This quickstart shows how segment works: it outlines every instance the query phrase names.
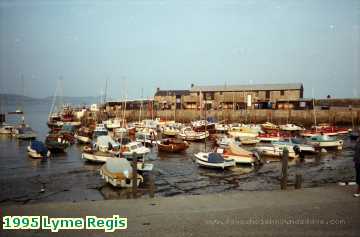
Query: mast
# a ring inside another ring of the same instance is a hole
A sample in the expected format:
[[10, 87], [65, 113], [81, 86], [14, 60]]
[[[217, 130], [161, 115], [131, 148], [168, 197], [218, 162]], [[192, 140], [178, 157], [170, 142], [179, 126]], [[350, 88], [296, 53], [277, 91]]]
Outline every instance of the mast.
[[314, 120], [315, 130], [317, 133], [317, 123], [316, 116], [315, 103], [314, 92], [314, 88], [312, 88], [312, 92], [313, 102], [313, 110]]
[[139, 115], [139, 124], [141, 120], [142, 111], [143, 107], [143, 88], [141, 88], [141, 101]]

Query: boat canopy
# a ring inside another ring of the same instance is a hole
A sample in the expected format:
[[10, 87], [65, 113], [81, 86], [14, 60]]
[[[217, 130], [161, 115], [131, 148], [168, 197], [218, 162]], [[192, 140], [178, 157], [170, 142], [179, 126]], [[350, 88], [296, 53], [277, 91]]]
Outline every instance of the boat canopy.
[[106, 162], [105, 166], [108, 172], [112, 173], [114, 175], [123, 175], [127, 178], [131, 178], [132, 176], [132, 169], [131, 165], [129, 161], [123, 158], [108, 158]]
[[45, 146], [43, 142], [35, 140], [31, 142], [31, 149], [36, 151], [37, 152], [41, 154], [46, 154], [48, 151], [47, 147]]
[[223, 155], [222, 157], [219, 153], [210, 153], [208, 156], [208, 162], [211, 163], [223, 163], [224, 161]]

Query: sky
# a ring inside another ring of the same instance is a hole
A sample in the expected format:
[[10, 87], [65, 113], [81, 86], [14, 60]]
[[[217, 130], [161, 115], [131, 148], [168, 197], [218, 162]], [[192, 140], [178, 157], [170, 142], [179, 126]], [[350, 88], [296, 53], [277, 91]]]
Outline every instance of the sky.
[[272, 83], [288, 83], [301, 82], [304, 86], [304, 97], [309, 98], [313, 97], [322, 98], [327, 96], [343, 98], [360, 97], [360, 0], [242, 0], [164, 1], [160, 0], [140, 1], [57, 1], [10, 1], [0, 0], [0, 93], [16, 93], [39, 98], [54, 95], [57, 82], [62, 77], [63, 96], [98, 96], [105, 91], [107, 81], [107, 97], [116, 99], [125, 97], [130, 98], [149, 98], [153, 96], [156, 89], [189, 89], [191, 84], [202, 85], [218, 85]]

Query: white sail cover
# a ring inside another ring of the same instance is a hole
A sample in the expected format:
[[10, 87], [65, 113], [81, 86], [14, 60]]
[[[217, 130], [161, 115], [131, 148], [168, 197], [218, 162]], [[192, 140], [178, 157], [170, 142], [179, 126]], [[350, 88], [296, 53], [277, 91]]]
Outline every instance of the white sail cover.
[[108, 172], [115, 174], [122, 174], [127, 178], [131, 178], [132, 176], [132, 168], [130, 162], [124, 158], [108, 158], [105, 165]]
[[244, 149], [240, 147], [236, 144], [232, 142], [230, 142], [229, 147], [230, 151], [235, 154], [238, 155], [249, 155], [253, 154], [251, 152]]

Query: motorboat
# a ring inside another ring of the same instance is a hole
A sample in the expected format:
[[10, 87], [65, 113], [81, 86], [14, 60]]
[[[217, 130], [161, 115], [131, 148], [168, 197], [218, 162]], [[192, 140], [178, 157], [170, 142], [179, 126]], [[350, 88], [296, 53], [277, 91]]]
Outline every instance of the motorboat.
[[208, 131], [202, 132], [198, 132], [194, 131], [191, 127], [186, 127], [181, 130], [181, 132], [177, 135], [184, 140], [191, 141], [199, 141], [203, 140], [208, 137], [209, 137], [209, 133]]
[[83, 148], [82, 157], [85, 160], [94, 162], [98, 162], [102, 163], [106, 162], [109, 158], [118, 157], [120, 156], [120, 144], [107, 135], [103, 136], [101, 136], [97, 137], [96, 142], [92, 143], [92, 146], [86, 146]]
[[142, 159], [150, 153], [150, 149], [146, 147], [140, 142], [131, 142], [125, 145], [121, 145], [120, 153], [122, 157], [124, 157], [131, 160], [135, 155], [138, 159]]
[[80, 143], [87, 144], [91, 142], [92, 141], [93, 131], [90, 129], [86, 127], [82, 127], [77, 131], [76, 131], [74, 136], [77, 140]]
[[286, 147], [288, 151], [288, 157], [291, 158], [295, 158], [298, 156], [298, 152], [294, 150], [294, 147], [284, 145], [276, 144], [272, 144], [265, 144], [257, 145], [255, 148], [256, 151], [262, 156], [266, 156], [281, 157], [283, 154], [284, 148]]
[[50, 134], [46, 137], [45, 142], [45, 144], [48, 149], [53, 152], [63, 152], [69, 147], [70, 143], [70, 142], [64, 135], [60, 134]]
[[262, 142], [267, 142], [278, 141], [282, 138], [279, 132], [273, 132], [271, 133], [267, 133], [259, 134], [257, 137], [258, 140]]
[[220, 123], [216, 123], [215, 126], [215, 128], [216, 132], [223, 133], [225, 133], [229, 131], [230, 127], [229, 125]]
[[228, 147], [230, 143], [234, 141], [234, 138], [230, 138], [226, 136], [223, 136], [219, 137], [216, 141], [217, 145], [221, 148], [226, 148]]
[[143, 129], [142, 131], [138, 131], [135, 136], [136, 137], [136, 141], [139, 142], [143, 143], [144, 145], [148, 145], [153, 146], [151, 145], [157, 144], [157, 134], [155, 130], [151, 129]]
[[164, 139], [159, 141], [158, 142], [158, 151], [161, 152], [177, 153], [185, 151], [189, 146], [189, 144], [185, 141], [180, 140], [176, 139]]
[[294, 124], [290, 124], [288, 123], [284, 125], [279, 125], [280, 130], [287, 131], [301, 131], [305, 129], [301, 127]]
[[325, 135], [321, 135], [319, 136], [315, 136], [308, 138], [306, 138], [307, 143], [312, 145], [317, 148], [329, 148], [333, 147], [339, 149], [337, 150], [342, 150], [343, 146], [343, 140], [339, 139], [335, 138], [337, 137], [332, 137]]
[[249, 127], [239, 126], [233, 126], [229, 129], [228, 134], [233, 137], [246, 138], [254, 138], [258, 136], [259, 135], [259, 131], [255, 129]]
[[173, 126], [166, 126], [163, 128], [162, 135], [170, 137], [175, 137], [179, 134], [180, 130], [177, 128]]
[[211, 153], [205, 152], [200, 152], [195, 154], [195, 160], [197, 164], [204, 167], [213, 168], [221, 168], [223, 169], [233, 167], [237, 164], [236, 163], [234, 159], [225, 159], [223, 155], [216, 152], [209, 152]]
[[210, 133], [215, 133], [215, 124], [214, 122], [210, 122], [206, 120], [196, 120], [198, 121], [193, 121], [191, 122], [192, 128], [195, 132], [204, 132], [206, 131]]
[[93, 138], [97, 138], [99, 136], [104, 136], [108, 135], [108, 131], [103, 123], [99, 123], [101, 124], [97, 124], [93, 132]]
[[278, 126], [274, 124], [269, 122], [264, 122], [266, 123], [261, 124], [262, 131], [263, 130], [267, 132], [271, 132], [280, 130], [279, 129], [279, 127]]
[[297, 151], [304, 154], [307, 153], [311, 154], [316, 152], [314, 146], [307, 144], [299, 139], [295, 138], [294, 138], [283, 139], [285, 140], [276, 141], [272, 142], [273, 145], [287, 147], [288, 150], [292, 149], [299, 150]]
[[3, 123], [3, 124], [0, 125], [0, 134], [12, 135], [11, 134], [13, 133], [14, 127], [15, 126], [11, 125]]
[[51, 153], [50, 152], [47, 148], [43, 142], [35, 140], [33, 140], [27, 148], [28, 152], [28, 155], [33, 158], [38, 159], [42, 159], [47, 158], [49, 157]]
[[113, 118], [115, 119], [111, 119], [103, 121], [103, 123], [106, 127], [107, 129], [111, 129], [120, 128], [121, 126], [122, 120], [118, 118]]
[[14, 129], [13, 131], [13, 135], [18, 139], [25, 140], [32, 139], [36, 139], [37, 135], [35, 131], [33, 131], [31, 127], [27, 125], [22, 125], [19, 127]]
[[[99, 172], [100, 172], [101, 177], [108, 183], [115, 187], [128, 188], [132, 187], [133, 185], [133, 180], [134, 174], [133, 169], [129, 161], [123, 158], [108, 158], [105, 164], [101, 167]], [[141, 174], [137, 174], [136, 181], [136, 186], [138, 186], [143, 182], [143, 178]]]

